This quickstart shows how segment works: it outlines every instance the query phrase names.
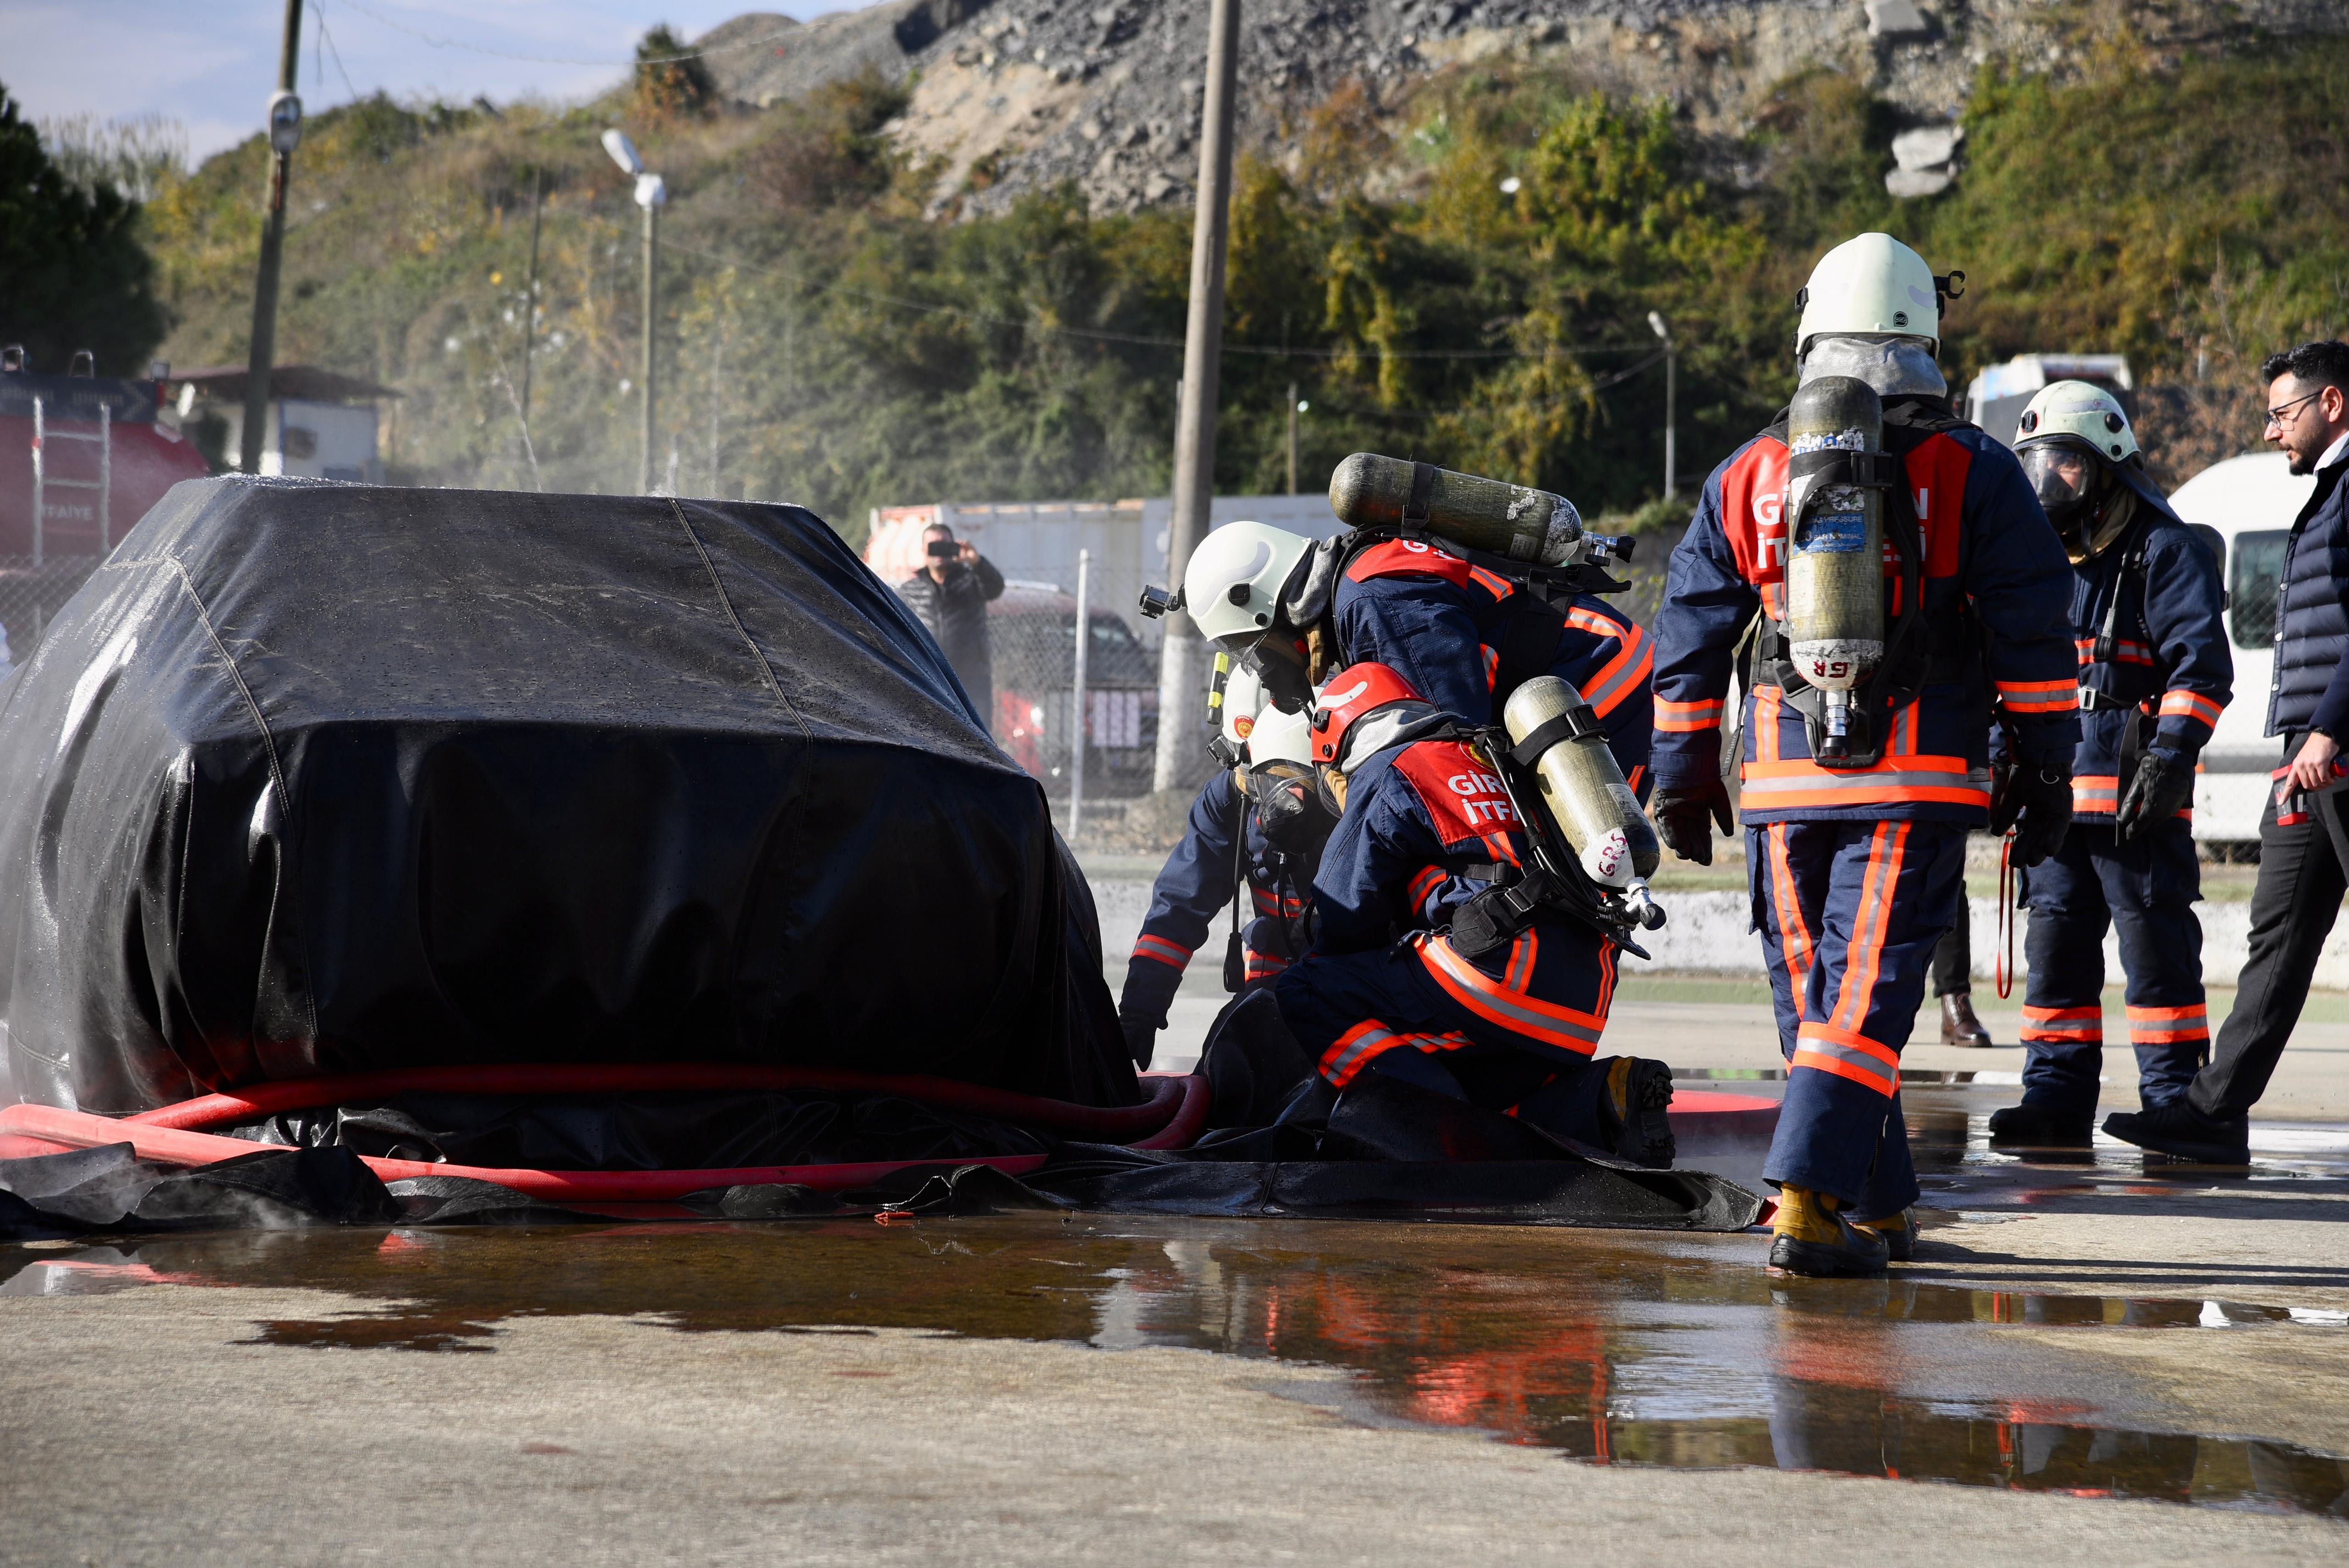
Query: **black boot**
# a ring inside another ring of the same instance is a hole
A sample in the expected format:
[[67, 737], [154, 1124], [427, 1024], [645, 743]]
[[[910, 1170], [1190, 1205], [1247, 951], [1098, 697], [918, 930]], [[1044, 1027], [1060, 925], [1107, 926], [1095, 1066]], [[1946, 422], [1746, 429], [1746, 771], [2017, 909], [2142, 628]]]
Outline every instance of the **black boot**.
[[2203, 1117], [2184, 1098], [2138, 1113], [2114, 1113], [2106, 1119], [2103, 1129], [2109, 1135], [2153, 1151], [2192, 1162], [2216, 1165], [2248, 1166], [2248, 1119], [2215, 1120]]
[[1941, 996], [1940, 1041], [1946, 1045], [1973, 1047], [1991, 1047], [1993, 1042], [1989, 1031], [1979, 1020], [1971, 1006], [1970, 992], [1953, 992]]
[[2026, 1099], [2023, 1103], [1993, 1111], [1989, 1119], [1989, 1134], [1993, 1144], [2034, 1148], [2087, 1148], [2092, 1142], [2093, 1109], [2075, 1110]]
[[1609, 1146], [1617, 1157], [1648, 1168], [1669, 1169], [1676, 1157], [1676, 1140], [1667, 1117], [1673, 1092], [1670, 1068], [1661, 1061], [1619, 1057], [1609, 1064], [1601, 1124], [1610, 1132]]

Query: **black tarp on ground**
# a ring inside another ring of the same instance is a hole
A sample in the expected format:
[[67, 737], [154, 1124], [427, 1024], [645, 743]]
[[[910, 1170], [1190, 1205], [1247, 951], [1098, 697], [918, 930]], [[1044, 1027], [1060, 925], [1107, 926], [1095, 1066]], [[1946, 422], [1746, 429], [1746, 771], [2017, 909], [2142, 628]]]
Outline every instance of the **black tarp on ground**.
[[741, 503], [408, 490], [227, 477], [176, 486], [65, 610], [28, 668], [0, 691], [0, 992], [16, 1088], [25, 1099], [116, 1115], [259, 1080], [421, 1064], [699, 1059], [926, 1073], [1097, 1105], [1140, 1101], [1102, 981], [1089, 894], [1054, 837], [1040, 788], [990, 744], [935, 644], [833, 533], [803, 509]]

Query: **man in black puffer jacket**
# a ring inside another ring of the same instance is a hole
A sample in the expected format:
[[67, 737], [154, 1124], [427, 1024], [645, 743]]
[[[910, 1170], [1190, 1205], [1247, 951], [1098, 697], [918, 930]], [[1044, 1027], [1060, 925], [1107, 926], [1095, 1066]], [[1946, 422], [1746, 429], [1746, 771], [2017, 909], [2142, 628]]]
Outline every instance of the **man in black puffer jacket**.
[[2315, 792], [2337, 783], [2344, 740], [2349, 738], [2349, 344], [2323, 340], [2271, 356], [2261, 369], [2269, 386], [2266, 436], [2286, 453], [2295, 474], [2315, 473], [2316, 484], [2289, 534], [2278, 593], [2274, 668], [2266, 733], [2284, 737], [2282, 761], [2261, 827], [2260, 871], [2251, 904], [2249, 950], [2235, 1006], [2216, 1041], [2212, 1057], [2184, 1097], [2147, 1111], [2107, 1117], [2106, 1131], [2152, 1150], [2214, 1164], [2248, 1162], [2248, 1111], [2262, 1094], [2300, 1015], [2317, 960], [2349, 889], [2349, 791]]
[[987, 605], [1005, 592], [1005, 579], [968, 542], [957, 542], [950, 527], [935, 523], [925, 531], [926, 566], [897, 586], [897, 593], [941, 647], [986, 726], [992, 731], [995, 724]]

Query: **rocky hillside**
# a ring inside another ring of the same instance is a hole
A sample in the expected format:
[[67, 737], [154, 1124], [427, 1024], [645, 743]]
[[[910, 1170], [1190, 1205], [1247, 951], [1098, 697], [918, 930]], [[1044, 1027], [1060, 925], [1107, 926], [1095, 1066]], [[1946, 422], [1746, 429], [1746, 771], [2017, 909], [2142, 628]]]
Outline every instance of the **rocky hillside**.
[[[1390, 112], [1411, 86], [1444, 67], [1506, 56], [1678, 105], [1700, 136], [1742, 134], [1775, 86], [1816, 67], [1835, 70], [1893, 106], [1902, 129], [1946, 125], [1957, 113], [1977, 67], [1994, 57], [2059, 75], [2117, 32], [2155, 52], [2294, 34], [2349, 31], [2349, 8], [2333, 0], [1763, 0], [1726, 5], [1715, 0], [1242, 0], [1241, 144], [1292, 166], [1303, 125], [1326, 102], [1375, 117]], [[934, 215], [999, 212], [1023, 192], [1073, 180], [1097, 213], [1188, 201], [1194, 180], [1208, 0], [886, 0], [802, 26], [779, 14], [748, 13], [698, 39], [719, 88], [733, 99], [764, 108], [865, 71], [911, 85], [911, 103], [889, 134], [926, 169]], [[1902, 166], [1932, 171], [1950, 158], [1951, 139], [1926, 136], [1901, 148]]]

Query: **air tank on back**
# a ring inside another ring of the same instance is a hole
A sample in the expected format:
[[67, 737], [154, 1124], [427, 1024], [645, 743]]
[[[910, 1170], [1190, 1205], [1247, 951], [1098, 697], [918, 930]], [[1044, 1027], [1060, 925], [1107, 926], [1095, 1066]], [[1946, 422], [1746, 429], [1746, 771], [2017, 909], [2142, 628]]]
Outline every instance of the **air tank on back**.
[[[1659, 841], [1593, 717], [1584, 736], [1564, 738], [1552, 744], [1535, 762], [1544, 808], [1592, 882], [1610, 891], [1640, 890], [1661, 860]], [[1587, 705], [1569, 682], [1545, 675], [1523, 683], [1506, 702], [1502, 719], [1512, 740], [1519, 744], [1545, 726]]]
[[[1824, 697], [1822, 761], [1847, 756], [1850, 694], [1873, 676], [1885, 651], [1883, 491], [1857, 486], [1816, 483], [1798, 477], [1790, 480], [1783, 505], [1787, 541], [1785, 633], [1794, 667]], [[1799, 387], [1790, 404], [1787, 432], [1790, 457], [1832, 449], [1872, 453], [1882, 451], [1882, 405], [1874, 388], [1855, 377], [1820, 377]]]
[[[1561, 566], [1574, 562], [1585, 537], [1581, 520], [1571, 501], [1557, 494], [1433, 467], [1426, 501], [1427, 531], [1470, 548], [1538, 565]], [[1402, 523], [1411, 498], [1416, 466], [1413, 462], [1369, 453], [1354, 453], [1337, 465], [1330, 482], [1330, 502], [1336, 518], [1354, 528], [1392, 528]]]

